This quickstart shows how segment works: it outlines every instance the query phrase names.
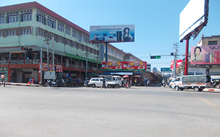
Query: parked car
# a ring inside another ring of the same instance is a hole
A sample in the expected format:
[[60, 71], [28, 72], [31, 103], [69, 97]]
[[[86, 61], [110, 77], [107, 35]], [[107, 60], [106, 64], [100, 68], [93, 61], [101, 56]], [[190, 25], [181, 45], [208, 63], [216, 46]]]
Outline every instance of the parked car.
[[[102, 87], [103, 82], [103, 78], [91, 78], [87, 84], [88, 85], [84, 85], [86, 86], [95, 88], [96, 87]], [[106, 88], [108, 85], [107, 84], [108, 80], [106, 78]]]

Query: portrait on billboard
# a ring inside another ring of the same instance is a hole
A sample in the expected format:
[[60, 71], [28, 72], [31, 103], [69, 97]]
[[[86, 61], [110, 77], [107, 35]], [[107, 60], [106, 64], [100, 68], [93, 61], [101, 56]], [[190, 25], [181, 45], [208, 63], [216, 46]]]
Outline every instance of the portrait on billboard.
[[130, 30], [127, 26], [125, 29], [124, 27], [123, 34], [123, 41], [126, 42], [133, 41], [133, 38], [130, 34]]
[[204, 64], [220, 64], [220, 45], [209, 45], [205, 46], [198, 46], [194, 47], [196, 46], [191, 47], [191, 64], [195, 65]]
[[193, 56], [191, 58], [193, 62], [202, 62], [204, 57], [203, 53], [202, 52], [202, 48], [200, 47], [195, 47]]

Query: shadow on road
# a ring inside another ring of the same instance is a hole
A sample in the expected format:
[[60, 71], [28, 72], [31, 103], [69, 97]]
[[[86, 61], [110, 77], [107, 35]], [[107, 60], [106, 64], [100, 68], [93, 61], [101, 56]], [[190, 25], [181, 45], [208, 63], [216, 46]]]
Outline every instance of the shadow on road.
[[149, 87], [161, 87], [162, 85], [162, 83], [160, 82], [158, 83], [149, 85]]

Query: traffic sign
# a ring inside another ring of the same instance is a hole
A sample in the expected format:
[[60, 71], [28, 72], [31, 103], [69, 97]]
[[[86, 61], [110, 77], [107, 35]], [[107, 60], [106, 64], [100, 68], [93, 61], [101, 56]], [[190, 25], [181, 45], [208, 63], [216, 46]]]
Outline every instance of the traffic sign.
[[161, 56], [150, 56], [150, 59], [161, 59]]
[[161, 68], [161, 72], [167, 71], [165, 72], [171, 71], [170, 68]]

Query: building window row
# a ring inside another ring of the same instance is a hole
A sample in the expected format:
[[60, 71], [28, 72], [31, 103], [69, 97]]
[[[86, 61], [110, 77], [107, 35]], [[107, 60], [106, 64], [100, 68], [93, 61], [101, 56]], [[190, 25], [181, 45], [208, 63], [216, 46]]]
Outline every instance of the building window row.
[[31, 34], [30, 28], [22, 28], [24, 29], [20, 29], [20, 35], [27, 35]]
[[46, 25], [46, 17], [39, 15], [37, 15], [37, 21]]
[[6, 36], [16, 36], [17, 34], [16, 33], [16, 29], [12, 29], [14, 30], [7, 30], [6, 32]]
[[13, 15], [15, 16], [10, 16], [8, 17], [9, 21], [7, 22], [11, 23], [18, 22], [18, 15]]
[[31, 21], [32, 19], [32, 14], [23, 14], [22, 17], [22, 19], [20, 20], [25, 21]]

